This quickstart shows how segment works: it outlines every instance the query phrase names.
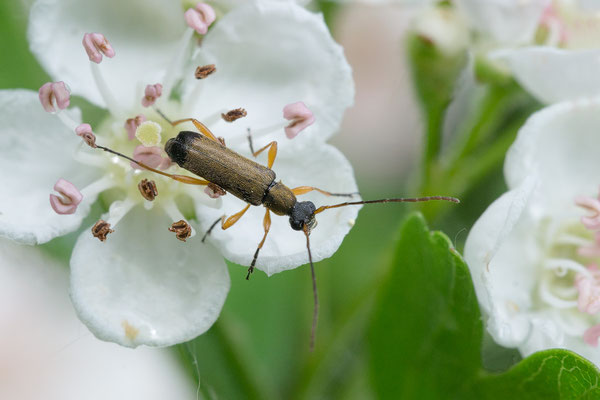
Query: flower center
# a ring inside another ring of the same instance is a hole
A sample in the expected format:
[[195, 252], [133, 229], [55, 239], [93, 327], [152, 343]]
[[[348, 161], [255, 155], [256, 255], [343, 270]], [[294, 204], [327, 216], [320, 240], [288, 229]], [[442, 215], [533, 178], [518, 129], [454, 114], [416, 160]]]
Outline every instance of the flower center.
[[[165, 74], [163, 83], [148, 83], [136, 107], [124, 108], [113, 94], [102, 73], [102, 64], [104, 57], [113, 58], [116, 54], [106, 37], [98, 33], [86, 33], [82, 43], [90, 61], [92, 77], [110, 115], [95, 130], [101, 139], [96, 143], [96, 136], [89, 124], [78, 124], [62, 111], [69, 106], [69, 89], [63, 82], [48, 83], [41, 88], [39, 94], [42, 105], [49, 112], [55, 113], [67, 127], [81, 137], [88, 146], [105, 152], [91, 151], [83, 145], [73, 155], [81, 163], [99, 168], [104, 171], [104, 176], [98, 181], [91, 184], [80, 192], [73, 186], [70, 197], [50, 197], [56, 213], [74, 213], [78, 203], [71, 202], [70, 198], [99, 195], [106, 205], [110, 205], [107, 221], [99, 221], [93, 234], [103, 240], [127, 212], [137, 204], [143, 204], [147, 211], [158, 205], [163, 208], [171, 219], [177, 222], [171, 228], [182, 241], [195, 234], [193, 228], [185, 221], [195, 217], [194, 204], [200, 203], [209, 204], [214, 207], [216, 199], [225, 194], [222, 188], [197, 178], [182, 176], [164, 150], [166, 142], [181, 131], [199, 129], [204, 135], [213, 136], [203, 124], [210, 126], [219, 122], [232, 123], [247, 116], [244, 108], [213, 110], [212, 114], [202, 116], [202, 124], [180, 113], [180, 103], [170, 98], [178, 77], [176, 71], [181, 70], [189, 43], [195, 31], [204, 34], [216, 17], [210, 6], [200, 4], [186, 13], [186, 21], [189, 26], [182, 38], [180, 46]], [[297, 102], [284, 107], [282, 116], [272, 124], [252, 130], [252, 136], [254, 140], [277, 131], [284, 131], [290, 140], [315, 121], [313, 114], [303, 102]], [[216, 65], [198, 66], [194, 76], [199, 80], [206, 79], [217, 71]], [[242, 134], [233, 140], [238, 146], [245, 138]], [[190, 98], [195, 98], [200, 85], [191, 92]], [[198, 184], [206, 185], [205, 194], [198, 188]], [[197, 186], [184, 185], [180, 182], [191, 183]], [[224, 138], [216, 138], [224, 145]]]
[[563, 326], [565, 332], [578, 336], [583, 336], [585, 342], [592, 346], [597, 346], [600, 335], [600, 269], [596, 266], [600, 264], [600, 199], [588, 197], [579, 197], [575, 199], [575, 204], [589, 212], [578, 220], [564, 221], [554, 226], [549, 226], [544, 230], [548, 233], [545, 251], [548, 256], [543, 263], [544, 270], [539, 288], [540, 299], [552, 308], [562, 310], [558, 319]]

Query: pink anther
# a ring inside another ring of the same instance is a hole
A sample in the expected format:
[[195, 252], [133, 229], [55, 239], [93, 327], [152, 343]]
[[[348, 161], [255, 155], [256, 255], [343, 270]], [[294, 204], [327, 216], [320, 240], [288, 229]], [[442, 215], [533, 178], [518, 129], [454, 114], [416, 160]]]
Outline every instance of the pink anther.
[[306, 106], [303, 102], [296, 102], [285, 106], [283, 110], [283, 116], [286, 120], [290, 120], [291, 122], [285, 129], [286, 136], [291, 139], [298, 135], [302, 130], [314, 123], [315, 119], [313, 114]]
[[43, 84], [39, 90], [39, 99], [45, 111], [50, 112], [56, 112], [55, 105], [61, 110], [67, 108], [70, 103], [70, 92], [64, 82], [61, 81], [57, 82], [50, 82]]
[[594, 315], [600, 311], [600, 271], [596, 265], [589, 265], [588, 270], [589, 274], [577, 273], [575, 279], [575, 287], [579, 293], [578, 298], [578, 309], [582, 312]]
[[135, 134], [137, 129], [141, 124], [147, 120], [145, 116], [142, 114], [140, 114], [136, 116], [137, 117], [127, 119], [124, 125], [128, 135], [128, 139], [131, 140], [135, 139]]
[[216, 17], [214, 9], [209, 5], [205, 3], [197, 3], [195, 8], [190, 8], [184, 13], [184, 17], [187, 24], [199, 34], [206, 34], [210, 25], [215, 21]]
[[217, 185], [213, 183], [210, 183], [205, 187], [204, 191], [210, 198], [215, 199], [225, 195], [227, 193], [224, 189]]
[[76, 127], [75, 131], [78, 136], [82, 137], [86, 144], [93, 148], [96, 148], [96, 143], [95, 145], [96, 138], [94, 134], [90, 125], [86, 123], [84, 123]]
[[[133, 152], [133, 158], [138, 161], [139, 161], [152, 168], [164, 170], [171, 166], [171, 160], [167, 157], [162, 157], [162, 149], [157, 146], [147, 147], [143, 145], [138, 145]], [[137, 169], [144, 169], [132, 161], [130, 164], [132, 168]]]
[[103, 34], [97, 33], [85, 33], [82, 42], [90, 61], [94, 62], [99, 64], [103, 59], [103, 55], [110, 58], [114, 57], [115, 53], [112, 47], [108, 41]]
[[598, 341], [600, 337], [600, 324], [591, 327], [587, 329], [584, 333], [583, 338], [584, 342], [593, 347], [597, 347], [598, 345]]
[[600, 257], [600, 232], [596, 232], [594, 241], [590, 245], [586, 246], [582, 246], [577, 249], [577, 254], [583, 257], [591, 258], [595, 258]]
[[144, 107], [148, 107], [154, 104], [157, 99], [162, 95], [162, 85], [159, 83], [152, 85], [147, 85], [145, 90], [145, 94], [142, 100], [142, 104]]
[[549, 32], [554, 34], [558, 40], [558, 44], [565, 44], [568, 40], [569, 35], [567, 30], [567, 26], [560, 13], [556, 9], [555, 5], [551, 3], [545, 9], [540, 19], [539, 23], [540, 27], [544, 28]]
[[580, 196], [575, 199], [575, 204], [591, 212], [592, 214], [581, 218], [581, 221], [586, 228], [590, 230], [600, 230], [600, 199], [588, 197]]
[[60, 194], [60, 197], [50, 193], [50, 202], [51, 206], [56, 213], [63, 215], [75, 213], [77, 206], [81, 203], [83, 196], [79, 190], [71, 183], [61, 178], [56, 183], [54, 186], [54, 190]]

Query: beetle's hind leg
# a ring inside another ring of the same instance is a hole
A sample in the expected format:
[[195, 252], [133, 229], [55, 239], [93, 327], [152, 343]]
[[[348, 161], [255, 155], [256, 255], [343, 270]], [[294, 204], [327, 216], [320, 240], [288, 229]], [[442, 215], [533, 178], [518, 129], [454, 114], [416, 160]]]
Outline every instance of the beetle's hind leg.
[[267, 145], [256, 151], [254, 151], [253, 141], [252, 138], [250, 128], [246, 131], [248, 132], [247, 137], [249, 142], [249, 146], [252, 153], [255, 158], [262, 152], [268, 148], [269, 149], [268, 154], [268, 162], [267, 167], [272, 168], [277, 155], [278, 148], [277, 141], [273, 141], [267, 144]]
[[219, 218], [212, 224], [203, 237], [201, 241], [204, 242], [206, 238], [212, 231], [219, 222], [221, 222], [221, 227], [224, 231], [229, 228], [235, 224], [245, 213], [249, 208], [251, 204], [247, 204], [242, 210], [234, 214], [227, 218], [225, 214]]
[[224, 145], [224, 143], [217, 138], [210, 130], [210, 129], [203, 124], [203, 123], [196, 119], [192, 118], [184, 118], [186, 119], [182, 119], [171, 122], [171, 125], [174, 126], [186, 122], [192, 122], [197, 129], [204, 135], [212, 140], [222, 144]]
[[257, 258], [260, 251], [263, 246], [271, 226], [271, 222], [270, 213], [269, 209], [267, 207], [263, 221], [264, 235], [256, 250], [252, 261], [247, 273], [246, 280], [249, 280], [250, 275], [253, 273]]

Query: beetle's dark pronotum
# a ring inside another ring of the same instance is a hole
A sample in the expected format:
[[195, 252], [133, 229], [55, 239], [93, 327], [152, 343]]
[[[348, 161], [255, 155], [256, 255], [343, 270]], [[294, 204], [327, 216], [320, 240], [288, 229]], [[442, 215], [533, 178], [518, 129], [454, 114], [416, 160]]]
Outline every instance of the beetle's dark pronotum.
[[317, 191], [328, 196], [343, 196], [350, 197], [354, 194], [332, 193], [315, 187], [307, 186], [289, 188], [282, 183], [275, 181], [276, 173], [271, 169], [277, 154], [277, 142], [273, 141], [257, 151], [253, 151], [251, 140], [250, 146], [255, 157], [268, 148], [268, 162], [266, 167], [229, 149], [200, 121], [190, 118], [171, 122], [172, 126], [191, 121], [200, 132], [182, 131], [174, 138], [169, 139], [165, 145], [165, 151], [173, 162], [203, 179], [182, 175], [170, 174], [150, 167], [141, 162], [103, 146], [96, 147], [124, 158], [135, 163], [141, 167], [183, 183], [195, 185], [215, 185], [248, 203], [242, 210], [228, 217], [223, 216], [214, 223], [207, 233], [220, 222], [222, 229], [227, 229], [234, 225], [250, 207], [263, 205], [266, 209], [263, 221], [264, 234], [256, 249], [246, 277], [247, 280], [254, 269], [260, 251], [268, 234], [271, 223], [270, 213], [288, 217], [292, 229], [305, 233], [313, 283], [314, 303], [313, 324], [311, 338], [311, 348], [314, 342], [318, 308], [315, 273], [310, 248], [310, 232], [316, 225], [316, 215], [328, 209], [356, 205], [392, 202], [421, 202], [435, 200], [448, 201], [458, 203], [458, 199], [445, 196], [433, 196], [413, 198], [397, 198], [347, 202], [317, 207], [310, 201], [297, 201], [297, 196], [313, 191]]

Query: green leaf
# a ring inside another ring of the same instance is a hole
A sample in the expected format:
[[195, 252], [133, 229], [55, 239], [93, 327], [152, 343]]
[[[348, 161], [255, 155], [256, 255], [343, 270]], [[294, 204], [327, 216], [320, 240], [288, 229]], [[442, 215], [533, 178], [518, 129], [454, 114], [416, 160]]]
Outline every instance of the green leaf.
[[[458, 254], [452, 250], [449, 240], [441, 233], [430, 233], [423, 218], [415, 213], [406, 220], [400, 232], [400, 240], [396, 249], [394, 267], [379, 302], [369, 337], [372, 352], [371, 369], [373, 381], [378, 397], [387, 398], [427, 399], [452, 398], [463, 390], [469, 378], [473, 379], [479, 368], [482, 330], [479, 312], [468, 269]], [[453, 371], [461, 371], [462, 378], [457, 380]]]
[[474, 390], [480, 399], [505, 399], [509, 398], [516, 399], [520, 398], [549, 400], [554, 399], [600, 399], [599, 373], [596, 367], [587, 360], [576, 354], [566, 350], [553, 349], [536, 353], [525, 359], [510, 370], [503, 374], [487, 376], [481, 379]]
[[48, 76], [39, 65], [31, 53], [26, 39], [27, 15], [27, 11], [24, 2], [14, 1], [1, 1], [0, 6], [0, 53], [4, 55], [0, 59], [0, 88], [28, 88], [37, 91], [42, 84], [49, 80]]
[[422, 216], [413, 213], [402, 226], [392, 269], [382, 290], [370, 328], [369, 339], [371, 352], [370, 365], [371, 381], [379, 398], [460, 399], [535, 399], [596, 398], [600, 395], [598, 370], [592, 363], [567, 350], [550, 350], [537, 353], [523, 360], [507, 372], [494, 374], [485, 371], [481, 364], [482, 328], [481, 317], [468, 268], [445, 235], [439, 232], [430, 232]]

